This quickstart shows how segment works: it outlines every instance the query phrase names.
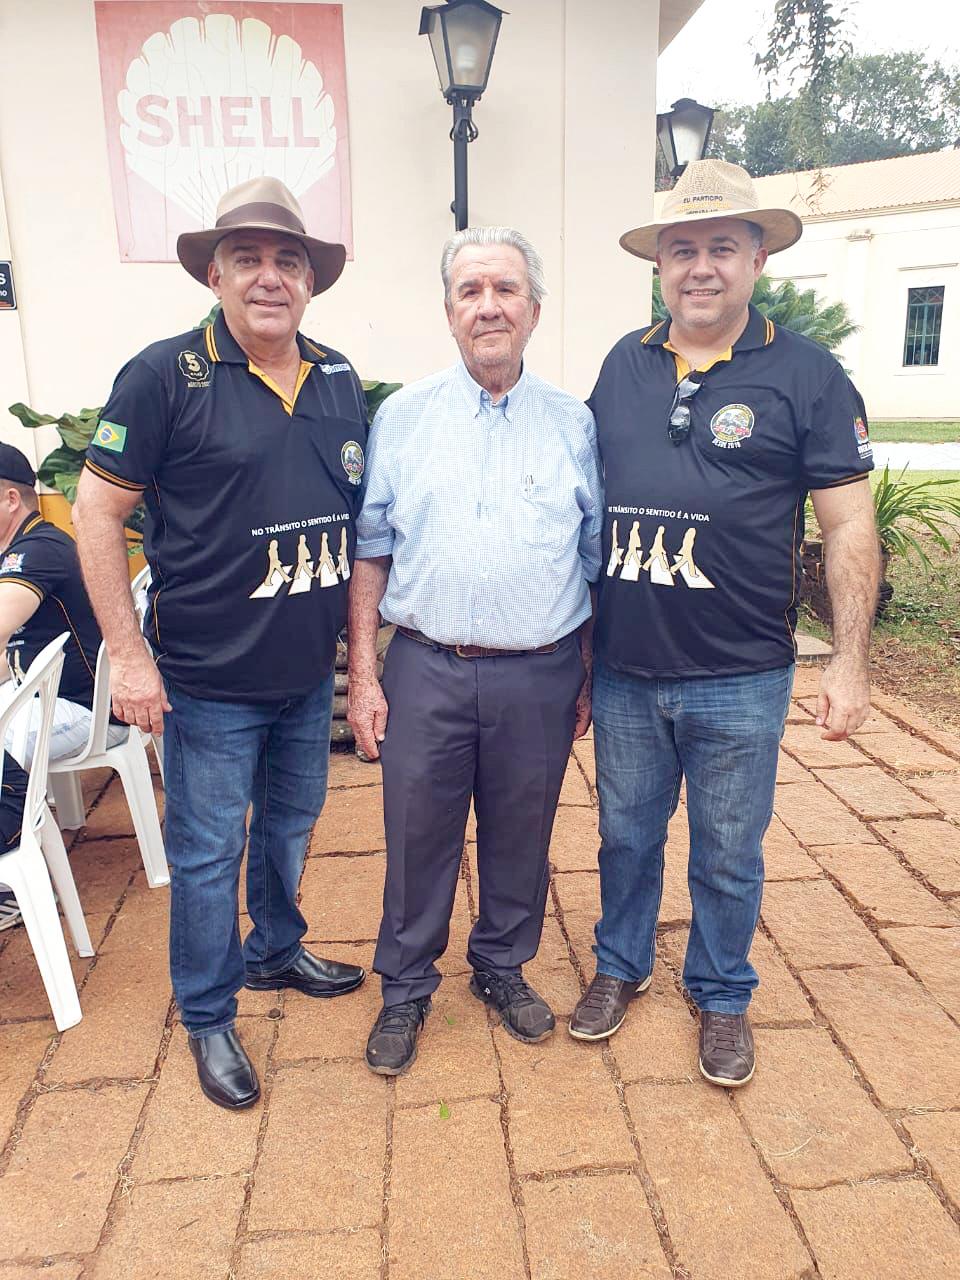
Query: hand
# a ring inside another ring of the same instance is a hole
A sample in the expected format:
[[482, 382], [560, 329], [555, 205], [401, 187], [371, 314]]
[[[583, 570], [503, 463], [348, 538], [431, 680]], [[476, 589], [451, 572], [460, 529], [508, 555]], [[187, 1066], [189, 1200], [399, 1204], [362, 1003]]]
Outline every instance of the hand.
[[384, 740], [387, 726], [388, 705], [376, 676], [361, 677], [350, 674], [348, 684], [347, 719], [354, 731], [357, 745], [370, 760], [380, 758], [379, 744]]
[[575, 740], [583, 737], [589, 729], [592, 718], [592, 675], [588, 673], [579, 693], [576, 705], [576, 716], [573, 736]]
[[154, 660], [144, 645], [140, 652], [131, 656], [115, 659], [111, 657], [111, 688], [113, 711], [118, 718], [153, 735], [163, 735], [164, 713], [172, 709], [167, 699], [163, 683]]
[[866, 663], [858, 659], [848, 659], [837, 655], [827, 664], [822, 677], [817, 701], [816, 724], [822, 728], [821, 739], [833, 741], [845, 739], [855, 732], [865, 721], [870, 711], [870, 689]]

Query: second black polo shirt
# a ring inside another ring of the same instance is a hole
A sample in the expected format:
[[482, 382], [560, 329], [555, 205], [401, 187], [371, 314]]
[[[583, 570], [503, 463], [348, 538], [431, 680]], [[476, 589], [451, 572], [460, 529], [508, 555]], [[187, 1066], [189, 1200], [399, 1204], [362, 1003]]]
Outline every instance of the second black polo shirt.
[[727, 357], [714, 362], [689, 404], [692, 424], [688, 439], [674, 446], [666, 432], [678, 380], [678, 367], [666, 343], [670, 321], [625, 336], [608, 355], [589, 403], [595, 415], [605, 480], [605, 514], [596, 642], [599, 658], [618, 669], [643, 676], [688, 677], [759, 672], [792, 663], [806, 492], [858, 481], [873, 467], [862, 400], [836, 360], [820, 345], [773, 324], [751, 306], [746, 329]]

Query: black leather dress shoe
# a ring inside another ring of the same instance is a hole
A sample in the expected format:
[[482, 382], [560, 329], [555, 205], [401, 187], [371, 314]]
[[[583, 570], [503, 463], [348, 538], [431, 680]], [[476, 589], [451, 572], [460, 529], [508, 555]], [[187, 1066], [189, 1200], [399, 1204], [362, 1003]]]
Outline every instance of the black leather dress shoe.
[[294, 963], [276, 974], [261, 977], [247, 974], [244, 985], [251, 990], [272, 990], [292, 988], [312, 997], [327, 998], [341, 995], [357, 989], [365, 981], [366, 973], [362, 967], [314, 956], [303, 949]]
[[229, 1109], [242, 1109], [252, 1106], [260, 1098], [260, 1087], [256, 1072], [233, 1028], [201, 1037], [188, 1036], [188, 1043], [196, 1062], [201, 1090], [208, 1099], [220, 1106]]

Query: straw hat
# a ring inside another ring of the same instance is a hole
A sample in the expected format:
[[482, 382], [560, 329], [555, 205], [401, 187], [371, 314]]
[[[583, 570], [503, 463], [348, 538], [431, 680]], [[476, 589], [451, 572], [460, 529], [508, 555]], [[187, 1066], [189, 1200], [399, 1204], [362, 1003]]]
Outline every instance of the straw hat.
[[283, 183], [271, 176], [251, 179], [228, 190], [219, 201], [214, 229], [180, 234], [177, 243], [178, 258], [188, 273], [201, 283], [207, 284], [208, 268], [218, 242], [231, 233], [243, 230], [265, 230], [291, 236], [303, 245], [315, 277], [313, 291], [314, 296], [330, 288], [342, 273], [347, 251], [342, 244], [325, 242], [308, 236], [305, 232], [303, 213], [297, 200]]
[[624, 233], [618, 242], [629, 252], [644, 259], [656, 260], [658, 233], [665, 228], [681, 224], [724, 218], [742, 218], [761, 226], [764, 234], [763, 245], [771, 254], [789, 247], [800, 238], [803, 228], [801, 220], [793, 211], [785, 209], [760, 209], [754, 182], [744, 168], [722, 160], [706, 159], [689, 163], [673, 189], [665, 195], [660, 219]]

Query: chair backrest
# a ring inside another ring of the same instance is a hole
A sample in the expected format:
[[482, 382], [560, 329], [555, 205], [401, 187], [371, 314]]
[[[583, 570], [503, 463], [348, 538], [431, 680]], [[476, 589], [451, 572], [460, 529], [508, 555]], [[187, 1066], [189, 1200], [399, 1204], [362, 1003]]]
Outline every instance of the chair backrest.
[[147, 606], [147, 592], [152, 580], [151, 567], [147, 565], [139, 571], [131, 581], [131, 588], [135, 610], [139, 621], [142, 626]]
[[87, 744], [81, 753], [71, 758], [77, 763], [91, 755], [101, 755], [106, 749], [106, 742], [111, 706], [110, 679], [110, 665], [105, 642], [101, 642], [98, 654], [95, 676], [90, 727]]
[[[36, 695], [40, 700], [40, 721], [31, 762], [24, 811], [23, 827], [36, 827], [41, 819], [46, 796], [47, 772], [51, 732], [64, 657], [63, 648], [70, 634], [66, 632], [47, 644], [36, 656], [26, 672], [20, 685], [0, 711], [0, 744], [5, 740], [7, 730], [17, 715], [25, 711]], [[2, 776], [2, 757], [0, 757], [0, 776]]]

